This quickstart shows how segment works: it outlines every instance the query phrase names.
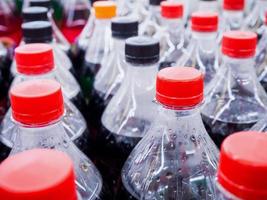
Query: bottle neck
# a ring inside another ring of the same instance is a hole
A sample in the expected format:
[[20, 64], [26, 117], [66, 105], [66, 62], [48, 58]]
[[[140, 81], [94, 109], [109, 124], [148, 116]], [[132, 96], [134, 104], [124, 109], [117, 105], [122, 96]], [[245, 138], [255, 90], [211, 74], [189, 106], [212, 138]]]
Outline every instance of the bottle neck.
[[126, 39], [120, 38], [113, 38], [114, 44], [114, 50], [118, 52], [122, 59], [122, 57], [125, 51], [125, 43]]
[[21, 82], [24, 81], [39, 79], [55, 79], [55, 76], [54, 69], [48, 72], [37, 74], [31, 74], [33, 75], [18, 73], [18, 78]]
[[243, 23], [243, 19], [244, 17], [243, 12], [242, 10], [238, 11], [233, 11], [225, 10], [223, 11], [223, 15], [225, 22], [225, 27], [226, 25], [225, 29], [228, 30], [237, 30], [241, 28]]
[[253, 80], [257, 80], [257, 76], [254, 67], [254, 57], [244, 58], [235, 58], [224, 55], [223, 58], [223, 59], [225, 70], [230, 70], [231, 76], [232, 78], [233, 76], [235, 80], [243, 81], [242, 80], [246, 81], [245, 80], [250, 82], [252, 83], [256, 82]]
[[60, 143], [68, 142], [70, 140], [67, 136], [61, 121], [59, 118], [58, 120], [42, 126], [31, 126], [23, 124], [16, 122], [18, 125], [18, 130], [19, 134], [17, 138], [17, 139], [19, 143], [18, 144], [15, 140], [16, 145], [17, 143], [21, 149], [16, 149], [16, 147], [15, 146], [13, 151], [19, 151], [25, 149], [43, 147], [48, 147], [47, 146], [43, 146], [41, 142], [43, 141], [45, 145], [51, 145], [47, 148], [52, 148]]
[[173, 19], [171, 19], [163, 18], [163, 23], [165, 26], [169, 35], [169, 38], [173, 45], [174, 44], [176, 46], [180, 46], [180, 44], [183, 45], [184, 41], [184, 25], [183, 20], [179, 18]]
[[192, 36], [193, 38], [196, 42], [198, 47], [203, 51], [210, 53], [215, 52], [218, 46], [216, 41], [217, 39], [217, 32], [200, 32], [192, 31]]
[[126, 76], [124, 80], [125, 82], [132, 83], [137, 86], [139, 86], [143, 88], [150, 88], [154, 89], [155, 85], [155, 78], [157, 74], [158, 70], [158, 63], [154, 63], [141, 65], [135, 65], [131, 63], [127, 63], [127, 67]]
[[217, 12], [218, 10], [218, 2], [216, 1], [206, 1], [201, 0], [199, 1], [198, 10], [203, 11], [212, 11]]

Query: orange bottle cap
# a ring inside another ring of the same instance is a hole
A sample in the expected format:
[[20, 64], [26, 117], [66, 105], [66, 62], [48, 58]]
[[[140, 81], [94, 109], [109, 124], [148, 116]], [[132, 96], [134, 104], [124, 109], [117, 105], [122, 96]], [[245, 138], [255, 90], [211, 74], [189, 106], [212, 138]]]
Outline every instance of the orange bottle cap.
[[117, 8], [116, 4], [112, 1], [98, 1], [94, 3], [93, 6], [95, 10], [95, 17], [98, 19], [107, 19], [112, 18], [116, 16], [116, 8]]

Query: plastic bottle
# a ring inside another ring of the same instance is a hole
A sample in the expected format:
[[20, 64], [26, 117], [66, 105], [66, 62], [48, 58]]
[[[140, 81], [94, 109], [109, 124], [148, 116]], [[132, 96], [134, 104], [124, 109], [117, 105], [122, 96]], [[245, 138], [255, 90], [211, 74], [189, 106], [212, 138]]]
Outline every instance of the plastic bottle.
[[138, 23], [137, 19], [129, 17], [119, 17], [113, 19], [111, 23], [112, 36], [114, 44], [114, 50], [109, 52], [103, 59], [100, 69], [95, 78], [94, 86], [92, 91], [90, 104], [89, 105], [89, 109], [91, 113], [95, 114], [91, 115], [90, 124], [97, 128], [101, 127], [101, 117], [103, 113], [105, 108], [116, 93], [120, 87], [121, 84], [124, 79], [126, 71], [126, 65], [124, 61], [125, 40], [130, 37], [137, 36], [138, 34]]
[[90, 15], [90, 4], [88, 0], [63, 0], [62, 3], [64, 9], [64, 13], [62, 26], [61, 28], [62, 32], [68, 40], [69, 42], [73, 44], [74, 43], [86, 24], [88, 19]]
[[267, 8], [267, 2], [264, 0], [258, 0], [256, 1], [255, 2], [255, 7], [254, 5], [253, 9], [249, 10], [248, 16], [245, 18], [244, 25], [245, 28], [252, 31], [257, 32], [259, 38], [260, 38], [265, 28], [265, 12]]
[[0, 1], [0, 37], [7, 37], [13, 41], [16, 45], [18, 45], [21, 39], [21, 32], [20, 30], [21, 20], [19, 16], [15, 15], [14, 11], [5, 0], [1, 0], [3, 1]]
[[200, 70], [205, 76], [204, 80], [205, 86], [205, 91], [208, 87], [207, 86], [215, 76], [218, 70], [219, 66], [219, 46], [217, 43], [218, 19], [218, 14], [213, 12], [205, 11], [194, 12], [191, 16], [191, 24], [192, 38], [186, 49], [176, 63], [177, 63], [177, 66], [187, 66], [194, 67]]
[[223, 0], [223, 8], [222, 15], [220, 19], [219, 30], [220, 30], [219, 37], [219, 38], [220, 43], [224, 32], [226, 31], [235, 30], [239, 30], [243, 27], [244, 23], [244, 14], [245, 0]]
[[95, 199], [100, 196], [100, 194], [102, 187], [102, 180], [100, 174], [93, 164], [70, 140], [66, 132], [62, 123], [62, 119], [64, 112], [64, 107], [62, 91], [59, 83], [53, 80], [44, 79], [42, 80], [33, 80], [24, 82], [12, 87], [10, 93], [10, 97], [12, 112], [12, 117], [17, 125], [17, 129], [15, 129], [16, 138], [14, 142], [14, 145], [10, 154], [12, 155], [27, 150], [37, 148], [44, 148], [60, 150], [66, 153], [73, 160], [76, 178], [76, 186], [78, 191], [83, 199]]
[[[15, 51], [15, 57], [19, 74], [14, 80], [11, 87], [12, 87], [28, 80], [33, 80], [52, 79], [56, 80], [61, 84], [64, 96], [65, 96], [64, 100], [66, 112], [65, 111], [64, 116], [62, 119], [62, 123], [68, 136], [73, 140], [75, 140], [75, 144], [83, 151], [88, 154], [89, 149], [88, 144], [88, 138], [89, 134], [87, 128], [86, 122], [80, 112], [73, 104], [74, 103], [75, 105], [77, 100], [79, 103], [79, 97], [80, 89], [75, 81], [70, 74], [65, 74], [58, 68], [54, 66], [54, 58], [52, 48], [49, 44], [40, 44], [31, 44], [25, 45], [18, 47]], [[11, 118], [11, 110], [6, 114], [1, 126], [1, 139], [8, 147], [12, 147], [15, 142], [16, 136], [14, 131], [17, 127]]]
[[33, 149], [35, 150], [30, 150], [11, 156], [0, 165], [0, 195], [2, 199], [9, 200], [27, 199], [28, 200], [57, 200], [61, 199], [68, 200], [83, 200], [76, 190], [74, 168], [72, 161], [67, 155], [59, 151], [46, 149]]
[[267, 152], [265, 147], [267, 143], [267, 138], [265, 134], [258, 132], [240, 132], [230, 136], [226, 138], [222, 145], [220, 158], [217, 175], [218, 200], [254, 200], [267, 199], [266, 175], [267, 169]]
[[50, 0], [28, 0], [28, 4], [26, 0], [24, 3], [24, 8], [27, 7], [27, 3], [29, 7], [46, 7], [48, 10], [48, 18], [51, 24], [53, 32], [53, 36], [56, 42], [60, 48], [64, 51], [69, 54], [71, 54], [70, 49], [71, 48], [70, 44], [60, 30], [57, 25], [53, 18], [54, 14], [54, 10], [52, 8], [52, 1]]
[[161, 4], [161, 13], [163, 25], [165, 29], [166, 34], [165, 35], [161, 41], [161, 54], [162, 56], [160, 62], [160, 69], [167, 67], [169, 67], [175, 65], [176, 61], [182, 56], [184, 49], [184, 39], [185, 41], [184, 32], [184, 25], [182, 17], [183, 17], [183, 5], [180, 3], [173, 2], [169, 1], [163, 1]]
[[111, 27], [111, 19], [116, 16], [116, 4], [111, 1], [96, 1], [93, 5], [95, 12], [95, 26], [94, 30], [90, 39], [89, 45], [86, 51], [85, 55], [84, 64], [81, 70], [80, 79], [80, 84], [85, 95], [85, 99], [87, 103], [89, 103], [91, 91], [93, 87], [94, 77], [100, 68], [103, 57], [113, 49], [110, 25]]
[[158, 104], [158, 112], [152, 125], [146, 134], [134, 149], [127, 160], [122, 170], [122, 178], [124, 186], [135, 198], [144, 200], [153, 199], [175, 200], [178, 199], [197, 199], [214, 200], [216, 193], [214, 179], [216, 174], [218, 154], [218, 150], [206, 131], [200, 115], [200, 108], [204, 98], [203, 83], [203, 77], [202, 73], [194, 68], [188, 67], [173, 67], [163, 69], [158, 73], [156, 87], [156, 100]]
[[222, 42], [222, 47], [223, 61], [214, 79], [210, 84], [212, 89], [207, 89], [206, 99], [205, 104], [202, 110], [202, 117], [208, 132], [218, 146], [219, 146], [225, 137], [235, 132], [249, 129], [262, 118], [262, 115], [266, 113], [267, 107], [267, 95], [257, 79], [255, 71], [253, 58], [255, 54], [257, 40], [257, 36], [254, 32], [231, 31], [224, 34]]
[[150, 126], [156, 113], [156, 105], [153, 101], [155, 93], [155, 78], [158, 70], [159, 52], [159, 43], [157, 40], [147, 37], [133, 37], [126, 40], [125, 53], [125, 57], [127, 64], [126, 74], [121, 86], [109, 103], [104, 112], [101, 119], [102, 125], [102, 130], [98, 133], [95, 147], [97, 166], [105, 179], [104, 180], [114, 193], [114, 199], [128, 199], [122, 195], [123, 195], [120, 172], [123, 165], [129, 154], [138, 141], [143, 137]]
[[[27, 22], [22, 24], [23, 40], [20, 45], [24, 44], [35, 43], [47, 43], [52, 44], [55, 55], [55, 60], [57, 67], [61, 68], [62, 71], [66, 71], [68, 70], [75, 74], [71, 61], [65, 52], [60, 48], [58, 44], [55, 40], [52, 33], [53, 33], [52, 27], [50, 22], [46, 21], [35, 21], [31, 22]], [[11, 68], [11, 69], [13, 76], [16, 76], [17, 72], [16, 70], [16, 66], [15, 62], [13, 62]], [[66, 72], [64, 73], [68, 73], [70, 72]]]
[[159, 39], [162, 31], [161, 28], [162, 23], [161, 14], [160, 9], [161, 11], [160, 5], [163, 0], [149, 0], [149, 7], [148, 14], [145, 19], [140, 25], [139, 30], [139, 35], [146, 36], [154, 37], [158, 39]]
[[265, 23], [263, 31], [261, 33], [261, 37], [258, 43], [257, 48], [255, 59], [255, 66], [259, 81], [260, 81], [266, 92], [267, 90], [267, 60], [266, 62], [267, 56], [267, 43], [266, 45], [267, 39], [267, 26], [266, 28], [267, 22], [267, 11], [265, 14]]

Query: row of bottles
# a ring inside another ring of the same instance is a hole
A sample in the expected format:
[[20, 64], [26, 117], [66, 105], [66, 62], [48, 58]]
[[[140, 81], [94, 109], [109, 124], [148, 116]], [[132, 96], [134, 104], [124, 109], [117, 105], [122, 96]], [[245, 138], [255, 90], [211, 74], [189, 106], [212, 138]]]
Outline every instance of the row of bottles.
[[[246, 130], [265, 131], [267, 124], [266, 64], [266, 16], [262, 1], [256, 2], [251, 13], [245, 11], [245, 1], [223, 0], [221, 9], [217, 1], [199, 2], [199, 8], [192, 8], [192, 2], [183, 4], [179, 2], [154, 0], [146, 1], [96, 1], [91, 8], [89, 1], [73, 1], [69, 4], [63, 1], [65, 11], [76, 10], [75, 14], [64, 19], [61, 27], [55, 19], [55, 12], [49, 0], [26, 0], [23, 7], [21, 30], [22, 38], [14, 52], [14, 59], [11, 65], [12, 50], [9, 50], [7, 42], [0, 42], [0, 122], [1, 139], [0, 151], [1, 161], [10, 155], [0, 166], [0, 194], [8, 200], [12, 200], [24, 195], [26, 199], [33, 198], [82, 200], [97, 199], [219, 199], [266, 199], [263, 176], [259, 176], [265, 169], [264, 152], [256, 153], [266, 139], [263, 133], [249, 132], [233, 133]], [[19, 167], [23, 167], [22, 159], [28, 156], [37, 159], [33, 164], [32, 168], [40, 167], [40, 171], [51, 172], [51, 179], [43, 187], [42, 174], [28, 174], [32, 170], [25, 170], [25, 176], [18, 180], [14, 171], [8, 173], [13, 161]], [[14, 186], [12, 182], [25, 185], [27, 176], [34, 178], [28, 181], [29, 191], [13, 190], [8, 188]], [[63, 166], [52, 161], [56, 159], [66, 164], [64, 176], [59, 177], [54, 174]], [[56, 165], [35, 166], [41, 156]], [[35, 178], [41, 192], [34, 192], [31, 187]], [[62, 180], [62, 188], [55, 187], [58, 178]], [[244, 179], [237, 176], [239, 171], [247, 175]], [[57, 194], [53, 191], [62, 189], [69, 192]], [[250, 23], [252, 14], [256, 24]], [[56, 150], [66, 153], [67, 157]], [[51, 151], [43, 149], [55, 149]]]

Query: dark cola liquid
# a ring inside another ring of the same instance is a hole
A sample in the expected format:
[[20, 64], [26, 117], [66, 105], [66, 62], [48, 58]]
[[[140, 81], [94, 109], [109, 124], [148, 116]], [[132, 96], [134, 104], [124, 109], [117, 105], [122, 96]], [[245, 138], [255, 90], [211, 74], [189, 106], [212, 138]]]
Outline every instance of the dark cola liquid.
[[206, 129], [208, 133], [217, 146], [220, 148], [221, 145], [224, 139], [229, 135], [236, 132], [247, 130], [248, 130], [257, 122], [251, 123], [238, 123], [240, 124], [234, 123], [228, 123], [220, 121], [214, 121], [214, 119], [212, 118], [210, 118], [204, 115], [202, 115], [202, 118]]
[[75, 49], [73, 49], [71, 58], [74, 68], [75, 74], [77, 79], [79, 80], [81, 78], [79, 78], [82, 73], [83, 65], [85, 54], [85, 50], [81, 48], [77, 47], [79, 46], [77, 44]]
[[104, 111], [109, 102], [113, 96], [114, 95], [110, 95], [107, 97], [102, 93], [98, 91], [93, 88], [89, 105], [88, 109], [90, 112], [89, 120], [90, 124], [90, 125], [95, 132], [100, 132], [101, 130], [101, 118]]
[[86, 104], [87, 105], [89, 105], [91, 94], [93, 86], [94, 80], [96, 74], [100, 68], [101, 65], [99, 64], [85, 62], [85, 63], [82, 69], [81, 73], [79, 77], [79, 81], [83, 92]]
[[102, 176], [104, 184], [104, 191], [102, 199], [126, 200], [130, 199], [134, 199], [127, 191], [124, 187], [122, 183], [121, 176], [121, 170], [126, 160], [131, 152], [135, 146], [140, 140], [141, 138], [122, 136], [112, 133], [104, 127], [102, 127], [101, 132], [98, 133], [97, 139], [94, 145], [94, 160], [96, 161], [96, 165], [100, 172]]

